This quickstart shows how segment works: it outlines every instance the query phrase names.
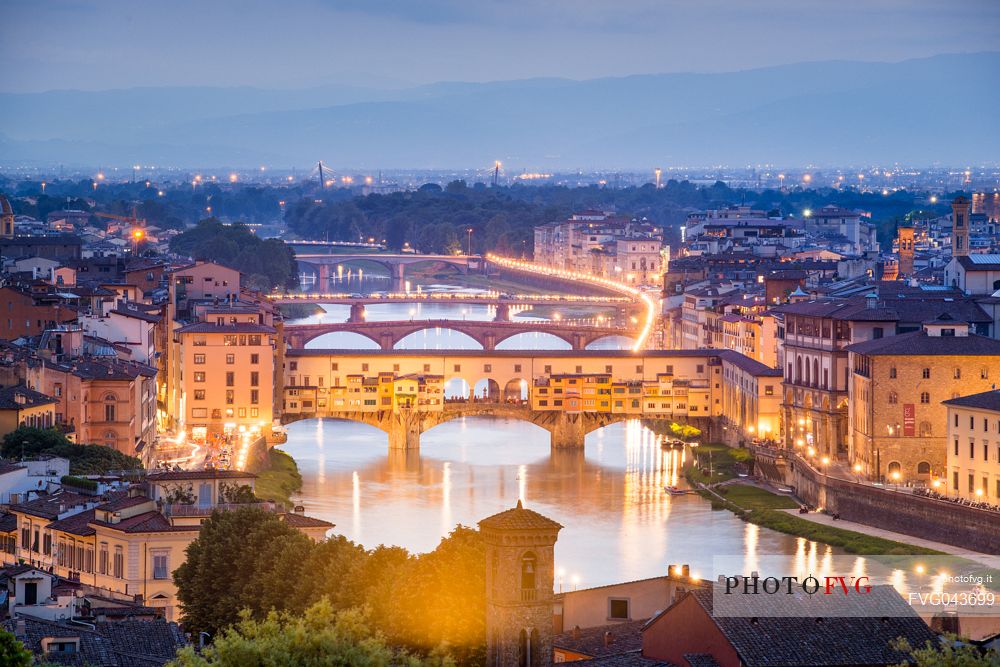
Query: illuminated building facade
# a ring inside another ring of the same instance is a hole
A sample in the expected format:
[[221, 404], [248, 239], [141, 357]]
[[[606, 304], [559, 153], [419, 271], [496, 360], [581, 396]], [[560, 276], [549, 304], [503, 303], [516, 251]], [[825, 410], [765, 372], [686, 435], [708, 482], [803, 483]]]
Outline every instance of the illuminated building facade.
[[923, 330], [854, 344], [848, 347], [850, 368], [849, 385], [850, 464], [870, 478], [902, 483], [917, 481], [927, 482], [944, 476], [947, 462], [948, 406], [943, 402], [971, 392], [990, 389], [1000, 374], [1000, 341], [969, 333], [968, 324], [941, 319], [925, 324]]
[[976, 501], [984, 501], [1000, 505], [1000, 391], [992, 389], [981, 393], [962, 396], [944, 401], [947, 411], [947, 478], [935, 489], [939, 492]]

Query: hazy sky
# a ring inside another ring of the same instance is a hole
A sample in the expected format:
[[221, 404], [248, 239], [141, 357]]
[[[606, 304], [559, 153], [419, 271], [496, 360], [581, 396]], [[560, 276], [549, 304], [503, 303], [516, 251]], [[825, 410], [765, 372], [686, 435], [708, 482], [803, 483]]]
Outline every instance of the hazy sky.
[[60, 88], [90, 89], [174, 85], [252, 85], [260, 87], [298, 87], [338, 82], [379, 86], [450, 80], [480, 81], [545, 76], [584, 78], [658, 72], [724, 71], [813, 60], [843, 59], [893, 61], [942, 53], [994, 50], [1000, 45], [1000, 0], [239, 0], [0, 0], [0, 91], [36, 91]]

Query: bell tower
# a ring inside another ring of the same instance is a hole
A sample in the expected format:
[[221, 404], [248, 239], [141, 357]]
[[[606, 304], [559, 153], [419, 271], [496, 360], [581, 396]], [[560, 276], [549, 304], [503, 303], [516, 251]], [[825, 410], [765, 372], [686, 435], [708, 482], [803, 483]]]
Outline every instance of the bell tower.
[[484, 538], [487, 562], [486, 599], [487, 667], [544, 667], [552, 664], [554, 557], [554, 546], [562, 526], [558, 523], [524, 507], [519, 499], [516, 507], [481, 520], [478, 525]]
[[913, 274], [914, 264], [914, 227], [898, 227], [898, 271], [899, 277], [908, 277]]
[[970, 236], [969, 221], [969, 211], [970, 205], [968, 200], [962, 196], [958, 196], [952, 202], [953, 217], [952, 224], [952, 257], [969, 256], [969, 240]]
[[14, 235], [15, 224], [14, 223], [14, 214], [8, 200], [4, 195], [0, 194], [0, 237], [7, 238], [12, 238]]

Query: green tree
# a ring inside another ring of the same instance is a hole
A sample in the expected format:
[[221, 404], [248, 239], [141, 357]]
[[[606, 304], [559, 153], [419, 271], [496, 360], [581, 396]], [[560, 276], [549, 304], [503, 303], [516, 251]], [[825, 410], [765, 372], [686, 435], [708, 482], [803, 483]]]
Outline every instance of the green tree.
[[169, 665], [173, 667], [242, 667], [246, 665], [276, 665], [384, 667], [394, 666], [407, 667], [451, 667], [454, 663], [447, 659], [434, 657], [421, 659], [393, 649], [372, 628], [364, 612], [356, 610], [337, 612], [328, 601], [322, 600], [308, 609], [300, 616], [271, 612], [258, 621], [248, 612], [242, 612], [238, 624], [223, 631], [200, 656], [191, 646], [183, 649]]
[[701, 435], [701, 430], [690, 425], [673, 422], [670, 425], [670, 429], [680, 440], [689, 441]]
[[976, 646], [966, 643], [960, 643], [954, 635], [945, 635], [936, 645], [928, 641], [922, 648], [914, 648], [906, 641], [901, 639], [893, 644], [894, 649], [909, 654], [911, 659], [898, 664], [897, 667], [971, 667], [996, 667], [1000, 662], [1000, 654], [995, 650], [983, 650]]
[[408, 609], [408, 614], [396, 614], [391, 628], [384, 629], [388, 637], [421, 652], [446, 651], [461, 665], [485, 664], [486, 569], [485, 546], [478, 530], [458, 525], [433, 551], [419, 556], [411, 562], [405, 577], [393, 588], [391, 597], [394, 609]]
[[287, 524], [275, 514], [253, 506], [230, 511], [215, 511], [203, 525], [198, 537], [187, 547], [185, 561], [174, 573], [179, 599], [183, 605], [185, 626], [192, 631], [215, 632], [238, 621], [240, 610], [248, 610], [252, 618], [260, 619], [273, 609], [281, 611], [303, 611], [310, 601], [298, 595], [289, 595], [290, 586], [302, 577], [314, 576], [302, 570], [303, 563], [308, 562], [315, 546], [311, 539]]
[[31, 458], [41, 456], [56, 456], [70, 459], [70, 472], [75, 475], [90, 474], [101, 474], [114, 470], [131, 470], [140, 469], [142, 465], [138, 458], [132, 457], [105, 446], [93, 444], [83, 445], [71, 443], [62, 432], [55, 429], [42, 429], [21, 427], [4, 436], [0, 450], [0, 456], [7, 458]]
[[7, 667], [30, 667], [33, 663], [33, 654], [11, 633], [0, 629], [0, 665]]

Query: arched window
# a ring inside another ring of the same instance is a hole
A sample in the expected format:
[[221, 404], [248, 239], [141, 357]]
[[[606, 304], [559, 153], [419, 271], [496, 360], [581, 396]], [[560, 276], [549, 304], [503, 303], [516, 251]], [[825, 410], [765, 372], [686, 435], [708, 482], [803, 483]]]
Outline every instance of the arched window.
[[105, 422], [116, 422], [116, 407], [117, 399], [114, 393], [107, 393], [104, 398], [104, 402]]
[[954, 370], [954, 376], [953, 374], [954, 379], [960, 379], [961, 377], [961, 368], [957, 367]]
[[920, 397], [920, 402], [923, 404], [928, 404], [930, 403], [930, 399], [929, 392], [921, 392]]
[[537, 565], [537, 559], [534, 553], [529, 552], [522, 555], [521, 574], [521, 587], [523, 591], [529, 590], [534, 591], [537, 587], [537, 579], [536, 575]]
[[897, 461], [893, 461], [888, 464], [888, 471], [891, 476], [894, 473], [901, 473], [901, 464]]
[[816, 387], [819, 383], [819, 367], [818, 360], [814, 358], [813, 363], [812, 385]]
[[932, 427], [930, 422], [926, 421], [920, 422], [918, 432], [920, 437], [930, 437], [932, 434]]
[[539, 634], [537, 629], [531, 629], [529, 647], [530, 651], [529, 662], [532, 667], [542, 667], [542, 650], [541, 650]]
[[890, 392], [888, 395], [888, 403], [891, 404], [897, 404], [898, 402], [898, 396], [896, 392]]
[[110, 448], [114, 448], [117, 440], [117, 435], [115, 431], [108, 431], [104, 434], [105, 440], [105, 445]]
[[802, 384], [803, 380], [802, 359], [801, 356], [796, 356], [796, 367], [795, 382]]
[[929, 475], [931, 471], [931, 467], [930, 462], [922, 461], [917, 464], [917, 475]]
[[519, 634], [518, 651], [518, 663], [519, 667], [529, 667], [529, 649], [528, 636], [526, 630], [522, 629]]

